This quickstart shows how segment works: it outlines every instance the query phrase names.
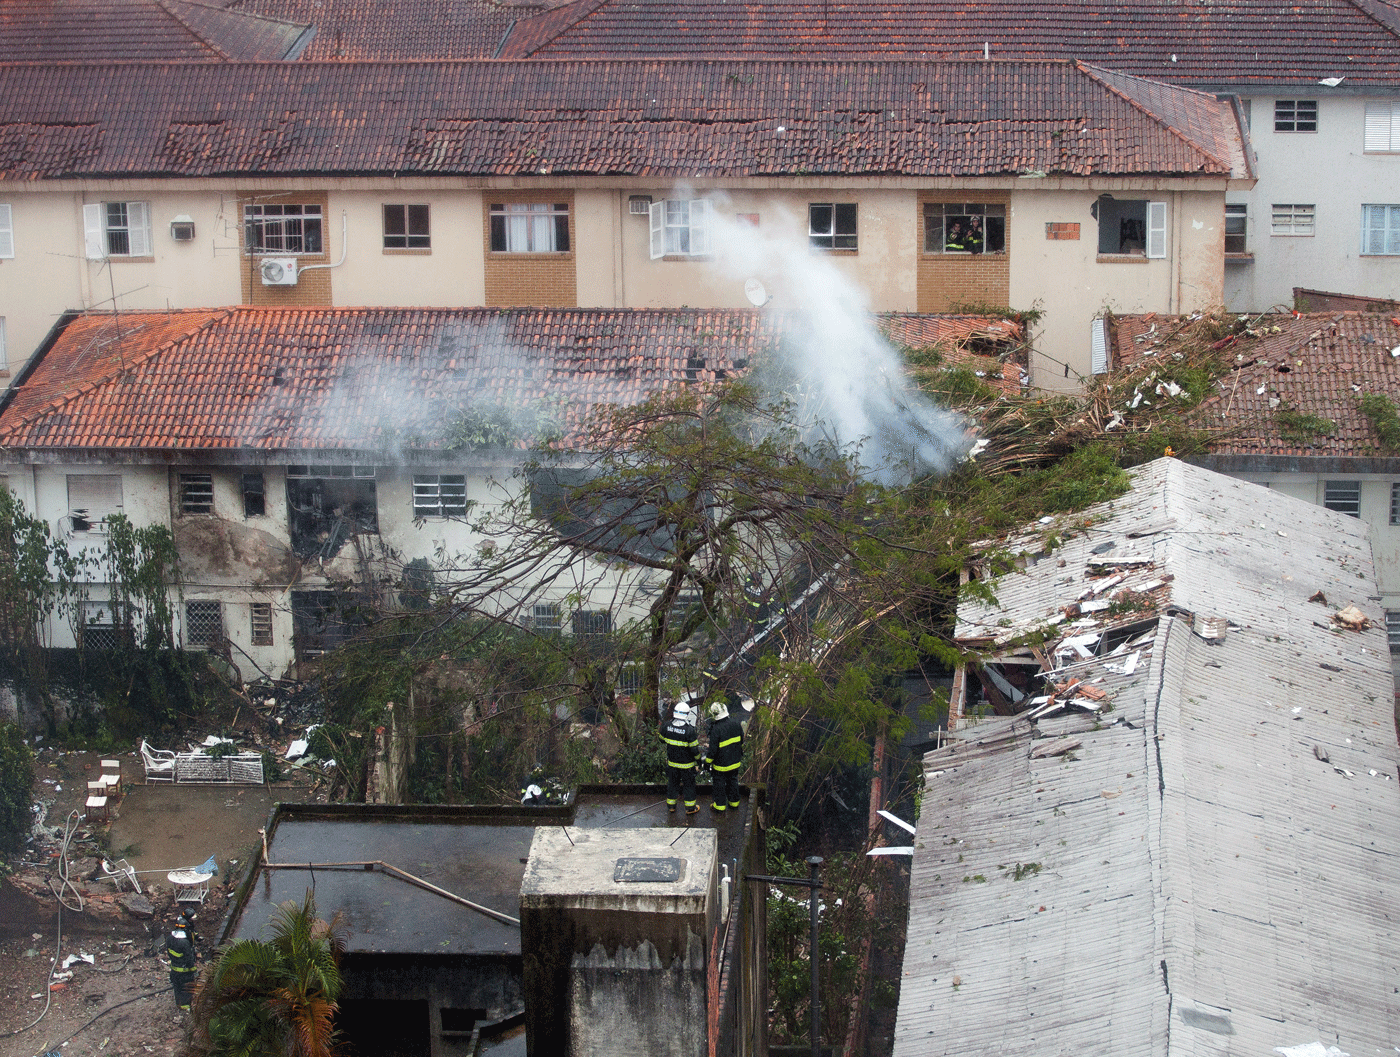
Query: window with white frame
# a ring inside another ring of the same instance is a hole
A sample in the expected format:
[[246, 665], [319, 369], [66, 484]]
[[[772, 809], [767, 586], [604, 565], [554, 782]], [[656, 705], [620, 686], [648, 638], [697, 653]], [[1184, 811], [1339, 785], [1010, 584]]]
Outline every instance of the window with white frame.
[[213, 491], [212, 474], [179, 474], [179, 487], [180, 511], [183, 514], [213, 514]]
[[443, 474], [430, 474], [413, 476], [413, 517], [443, 517], [465, 515], [467, 507], [465, 475]]
[[15, 255], [11, 204], [0, 203], [0, 258], [13, 258]]
[[1227, 203], [1225, 207], [1224, 224], [1224, 248], [1226, 253], [1242, 254], [1247, 252], [1247, 221], [1248, 205], [1241, 203]]
[[323, 253], [323, 218], [321, 205], [309, 203], [271, 204], [252, 203], [244, 206], [245, 251], [255, 254], [268, 253], [317, 254]]
[[1369, 101], [1365, 105], [1364, 152], [1400, 152], [1400, 101]]
[[428, 204], [385, 204], [383, 208], [383, 246], [387, 249], [430, 249], [430, 217]]
[[272, 604], [268, 602], [252, 602], [250, 606], [250, 623], [251, 641], [253, 645], [268, 646], [273, 645], [273, 627]]
[[1316, 132], [1318, 120], [1318, 104], [1316, 100], [1287, 99], [1275, 101], [1274, 128], [1275, 132]]
[[1323, 504], [1327, 509], [1347, 514], [1359, 518], [1361, 482], [1357, 480], [1326, 480], [1324, 484], [1324, 493]]
[[1400, 611], [1392, 610], [1386, 610], [1385, 614], [1388, 643], [1392, 653], [1400, 652]]
[[112, 608], [109, 601], [84, 600], [79, 603], [79, 615], [80, 621], [79, 636], [82, 647], [86, 649], [108, 650], [117, 648], [118, 641]]
[[562, 610], [560, 604], [542, 604], [533, 605], [532, 616], [532, 622], [535, 630], [548, 633], [558, 633], [562, 627]]
[[110, 516], [123, 511], [122, 478], [120, 474], [71, 474], [66, 476], [71, 529], [75, 532], [105, 532], [105, 522]]
[[1278, 204], [1271, 205], [1271, 234], [1275, 236], [1313, 236], [1315, 231], [1315, 204]]
[[569, 208], [567, 203], [517, 203], [493, 203], [490, 208], [490, 247], [492, 252], [519, 253], [545, 253], [566, 252], [570, 249], [569, 226]]
[[1400, 525], [1400, 482], [1396, 482], [1391, 485], [1390, 507], [1389, 522], [1392, 525]]
[[651, 203], [649, 208], [650, 222], [650, 258], [655, 259], [670, 256], [696, 256], [709, 254], [711, 250], [710, 227], [712, 216], [711, 203], [705, 199], [688, 200], [665, 200]]
[[112, 257], [149, 257], [152, 253], [152, 245], [149, 204], [145, 202], [107, 202], [84, 205], [85, 253], [90, 260]]
[[1400, 205], [1362, 205], [1361, 254], [1366, 255], [1400, 255]]
[[185, 605], [185, 641], [187, 646], [215, 647], [221, 644], [224, 638], [221, 601], [216, 600], [188, 600]]
[[951, 253], [1005, 253], [1005, 222], [1006, 206], [1002, 204], [964, 203], [938, 203], [926, 202], [923, 207], [924, 233], [924, 252], [928, 254]]
[[858, 206], [854, 203], [814, 203], [809, 205], [809, 243], [813, 248], [838, 250], [858, 250]]
[[1160, 259], [1166, 257], [1167, 204], [1163, 202], [1117, 199], [1104, 194], [1096, 202], [1098, 229], [1098, 254], [1113, 256], [1134, 256]]
[[606, 610], [576, 610], [571, 615], [572, 633], [576, 639], [597, 638], [611, 634], [613, 629], [611, 613]]

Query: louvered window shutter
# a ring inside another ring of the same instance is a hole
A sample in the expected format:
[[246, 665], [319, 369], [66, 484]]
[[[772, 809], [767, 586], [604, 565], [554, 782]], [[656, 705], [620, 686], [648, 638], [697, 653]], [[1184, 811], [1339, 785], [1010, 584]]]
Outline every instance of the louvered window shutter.
[[127, 202], [130, 255], [134, 257], [146, 257], [152, 254], [152, 246], [149, 204], [144, 202]]
[[15, 257], [12, 221], [12, 207], [8, 204], [0, 204], [0, 258], [11, 258]]
[[93, 260], [101, 259], [107, 257], [104, 234], [104, 210], [102, 204], [88, 204], [83, 206], [83, 212], [85, 235], [85, 252], [88, 259]]
[[1105, 374], [1108, 370], [1108, 343], [1107, 320], [1102, 317], [1091, 320], [1091, 370], [1094, 375]]
[[664, 200], [651, 203], [649, 207], [650, 229], [650, 258], [654, 260], [663, 257], [665, 253], [664, 211], [665, 205]]
[[1367, 102], [1365, 106], [1364, 151], [1388, 151], [1390, 147], [1390, 128], [1391, 108], [1388, 103], [1374, 102]]
[[1166, 242], [1167, 204], [1163, 202], [1148, 202], [1148, 223], [1147, 256], [1151, 258], [1163, 258], [1167, 257]]
[[83, 474], [67, 476], [69, 511], [74, 514], [81, 513], [85, 520], [91, 523], [105, 521], [111, 514], [123, 512], [122, 476], [118, 474]]
[[710, 235], [711, 203], [705, 199], [697, 199], [690, 202], [689, 220], [690, 230], [690, 254], [701, 255], [710, 253]]

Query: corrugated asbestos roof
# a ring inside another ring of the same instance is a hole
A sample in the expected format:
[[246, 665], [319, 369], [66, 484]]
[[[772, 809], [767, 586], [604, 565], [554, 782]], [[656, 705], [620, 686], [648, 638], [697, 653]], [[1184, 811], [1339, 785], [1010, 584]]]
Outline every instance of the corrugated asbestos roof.
[[[571, 435], [598, 404], [630, 404], [663, 389], [715, 381], [744, 368], [779, 342], [786, 322], [781, 315], [750, 310], [234, 308], [76, 317], [14, 388], [0, 416], [0, 445], [16, 448], [176, 449], [372, 449], [390, 445], [434, 450], [446, 444], [445, 426], [458, 411], [499, 407], [537, 411]], [[980, 316], [906, 317], [876, 318], [889, 332], [939, 332], [952, 362], [964, 357], [959, 344], [986, 351], [997, 321]], [[1011, 344], [1016, 330], [1009, 323], [1003, 340]]]
[[[1400, 790], [1389, 656], [1365, 528], [1358, 520], [1166, 458], [1136, 470], [1131, 493], [1045, 529], [1069, 534], [1063, 546], [997, 584], [999, 607], [968, 603], [960, 608], [959, 637], [1038, 626], [1080, 597], [1107, 561], [1151, 560], [1134, 574], [1170, 575], [1146, 640], [1111, 657], [1094, 657], [1063, 673], [1107, 693], [1111, 708], [1099, 716], [993, 718], [967, 727], [951, 747], [926, 755], [895, 1055], [1269, 1055], [1278, 1047], [1320, 1042], [1354, 1055], [1389, 1053], [1400, 1038], [1400, 936], [1394, 894], [1400, 887]], [[1331, 613], [1351, 602], [1377, 623], [1365, 631], [1332, 630]], [[1209, 640], [1193, 629], [1193, 618], [1228, 621], [1223, 639]], [[1321, 589], [1328, 605], [1307, 600]]]
[[311, 27], [306, 23], [236, 11], [192, 0], [5, 0], [0, 6], [0, 62], [64, 63], [130, 61], [245, 61], [294, 59]]
[[649, 61], [541, 63], [181, 63], [74, 66], [0, 65], [0, 179], [324, 174], [509, 176], [588, 175], [681, 179], [755, 176], [987, 176], [1033, 173], [1075, 175], [1248, 175], [1233, 164], [1243, 157], [1242, 135], [1229, 104], [1190, 89], [1139, 87], [1132, 99], [1123, 89], [1130, 79], [1070, 63], [726, 62]]
[[[1275, 456], [1325, 458], [1394, 458], [1396, 454], [1385, 449], [1369, 418], [1361, 411], [1360, 398], [1377, 393], [1394, 400], [1400, 392], [1400, 315], [1331, 312], [1295, 315], [1283, 313], [1250, 318], [1255, 336], [1243, 333], [1222, 348], [1226, 356], [1234, 356], [1239, 368], [1218, 380], [1215, 393], [1194, 413], [1201, 424], [1221, 431], [1211, 450], [1214, 457]], [[1180, 339], [1180, 319], [1155, 315], [1117, 317], [1114, 341], [1114, 364], [1137, 364], [1172, 356]], [[1289, 417], [1289, 413], [1331, 422], [1332, 433], [1307, 425]]]
[[519, 21], [507, 37], [501, 53], [504, 58], [547, 57], [551, 58], [696, 56], [981, 59], [987, 46], [993, 58], [1023, 60], [1070, 58], [1172, 83], [1198, 85], [1296, 83], [1310, 85], [1325, 77], [1344, 76], [1355, 84], [1400, 86], [1400, 10], [1382, 0], [1217, 0], [1211, 3], [1145, 0], [850, 0], [816, 3], [806, 0], [745, 0], [720, 4], [705, 0], [581, 0]]

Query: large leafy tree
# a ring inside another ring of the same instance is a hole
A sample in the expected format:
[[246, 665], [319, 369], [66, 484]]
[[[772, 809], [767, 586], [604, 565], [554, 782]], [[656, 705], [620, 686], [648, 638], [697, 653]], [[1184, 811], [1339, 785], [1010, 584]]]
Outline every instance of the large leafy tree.
[[302, 903], [284, 902], [273, 913], [270, 939], [243, 939], [224, 946], [198, 979], [192, 1010], [193, 1024], [190, 1053], [202, 1057], [332, 1057], [340, 1051], [333, 1020], [342, 986], [339, 963], [345, 942], [336, 922], [317, 919], [314, 898], [309, 889]]

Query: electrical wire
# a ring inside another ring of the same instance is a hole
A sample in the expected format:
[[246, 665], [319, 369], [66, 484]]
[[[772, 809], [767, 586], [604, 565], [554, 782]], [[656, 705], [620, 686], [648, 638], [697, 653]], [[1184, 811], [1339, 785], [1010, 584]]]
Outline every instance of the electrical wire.
[[[61, 883], [56, 891], [50, 880], [47, 884], [55, 895], [61, 905], [74, 912], [82, 912], [84, 908], [84, 901], [81, 893], [68, 877], [69, 868], [68, 853], [70, 844], [82, 817], [76, 809], [70, 812], [65, 824], [65, 832], [59, 855], [58, 869]], [[78, 904], [75, 908], [65, 903], [63, 896], [64, 889], [71, 889]]]
[[35, 1020], [21, 1028], [10, 1031], [0, 1037], [13, 1037], [31, 1029], [41, 1021], [47, 1014], [50, 1008], [52, 1000], [52, 979], [58, 963], [58, 956], [61, 951], [62, 923], [62, 915], [63, 905], [60, 900], [58, 915], [58, 921], [55, 954], [51, 960], [51, 964], [45, 986], [46, 1000], [44, 1008]]
[[101, 1010], [67, 1037], [55, 1043], [41, 1053], [47, 1054], [57, 1050], [104, 1015], [124, 1006], [168, 992], [173, 991], [173, 986], [167, 986], [120, 1002]]

